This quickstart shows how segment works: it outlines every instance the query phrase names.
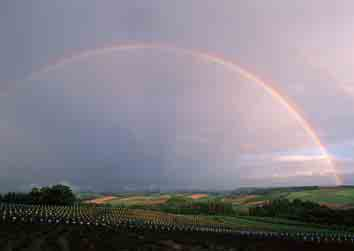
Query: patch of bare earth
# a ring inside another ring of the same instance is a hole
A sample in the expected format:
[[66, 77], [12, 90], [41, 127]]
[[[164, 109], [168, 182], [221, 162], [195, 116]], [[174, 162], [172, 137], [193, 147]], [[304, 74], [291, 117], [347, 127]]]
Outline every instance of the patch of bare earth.
[[103, 204], [107, 202], [117, 198], [118, 197], [112, 196], [103, 196], [105, 197], [101, 197], [96, 199], [86, 201], [85, 203], [96, 204]]
[[208, 197], [208, 194], [193, 194], [189, 196], [190, 198], [194, 199], [198, 199], [206, 197]]

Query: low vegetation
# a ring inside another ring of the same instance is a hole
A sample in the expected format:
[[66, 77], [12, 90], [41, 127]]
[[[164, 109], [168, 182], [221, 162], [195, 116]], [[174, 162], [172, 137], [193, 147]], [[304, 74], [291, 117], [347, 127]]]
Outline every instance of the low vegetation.
[[298, 199], [291, 201], [287, 199], [277, 199], [279, 200], [270, 201], [263, 205], [258, 207], [250, 208], [250, 215], [253, 216], [270, 217], [274, 217], [297, 220], [305, 222], [316, 223], [324, 225], [341, 226], [349, 227], [353, 228], [354, 224], [354, 209], [343, 210], [337, 209], [332, 209], [326, 206], [320, 205], [316, 203], [308, 201], [302, 201]]

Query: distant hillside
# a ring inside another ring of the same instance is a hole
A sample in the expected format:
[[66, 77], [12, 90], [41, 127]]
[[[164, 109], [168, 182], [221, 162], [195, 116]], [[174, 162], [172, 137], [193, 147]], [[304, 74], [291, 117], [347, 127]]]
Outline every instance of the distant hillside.
[[333, 208], [341, 209], [354, 208], [354, 186], [323, 187], [318, 187], [315, 186], [311, 187], [295, 187], [273, 188], [264, 188], [240, 189], [233, 191], [227, 199], [232, 202], [235, 206], [250, 207], [264, 204], [266, 201], [278, 199], [282, 198], [291, 200], [298, 199], [305, 201], [310, 201]]
[[293, 187], [275, 187], [265, 188], [255, 187], [239, 188], [231, 192], [232, 195], [241, 195], [260, 194], [269, 194], [275, 192], [290, 192], [314, 190], [319, 189], [319, 187], [317, 186], [297, 186]]

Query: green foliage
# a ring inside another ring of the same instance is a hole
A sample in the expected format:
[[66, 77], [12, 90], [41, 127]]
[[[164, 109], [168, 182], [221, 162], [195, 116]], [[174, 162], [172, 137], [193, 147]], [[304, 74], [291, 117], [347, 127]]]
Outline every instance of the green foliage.
[[280, 193], [290, 193], [300, 191], [311, 191], [319, 189], [319, 187], [317, 186], [307, 186], [299, 187], [301, 186], [297, 187], [290, 187], [270, 188], [241, 188], [237, 189], [232, 192], [231, 191], [231, 195], [251, 195], [249, 194], [256, 195], [267, 195], [275, 193], [273, 192]]
[[329, 208], [310, 201], [302, 201], [298, 199], [291, 201], [284, 199], [279, 199], [277, 200], [270, 201], [262, 206], [256, 207], [249, 210], [251, 216], [270, 217], [276, 217], [290, 219], [319, 224], [325, 225], [329, 225], [344, 226], [349, 227], [354, 225], [354, 210], [339, 210]]
[[30, 204], [35, 204], [58, 205], [72, 205], [76, 200], [76, 198], [70, 187], [63, 185], [59, 184], [49, 187], [33, 188], [30, 193], [15, 193], [11, 192], [6, 194], [1, 197], [1, 202], [9, 203]]
[[354, 205], [354, 189], [349, 187], [345, 187], [347, 188], [326, 188], [310, 191], [303, 191], [293, 192], [286, 197], [290, 200], [298, 199], [316, 202], [319, 203], [328, 203], [333, 204], [338, 206], [343, 205]]

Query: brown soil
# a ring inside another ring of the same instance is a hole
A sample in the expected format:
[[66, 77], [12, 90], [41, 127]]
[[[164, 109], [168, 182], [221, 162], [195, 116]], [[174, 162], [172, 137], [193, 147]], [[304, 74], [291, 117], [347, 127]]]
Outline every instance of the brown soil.
[[192, 194], [190, 197], [190, 198], [195, 199], [200, 199], [201, 198], [208, 197], [208, 194]]
[[103, 197], [102, 197], [95, 199], [87, 201], [86, 202], [86, 203], [97, 204], [103, 204], [109, 201], [118, 198], [114, 196], [105, 196]]

